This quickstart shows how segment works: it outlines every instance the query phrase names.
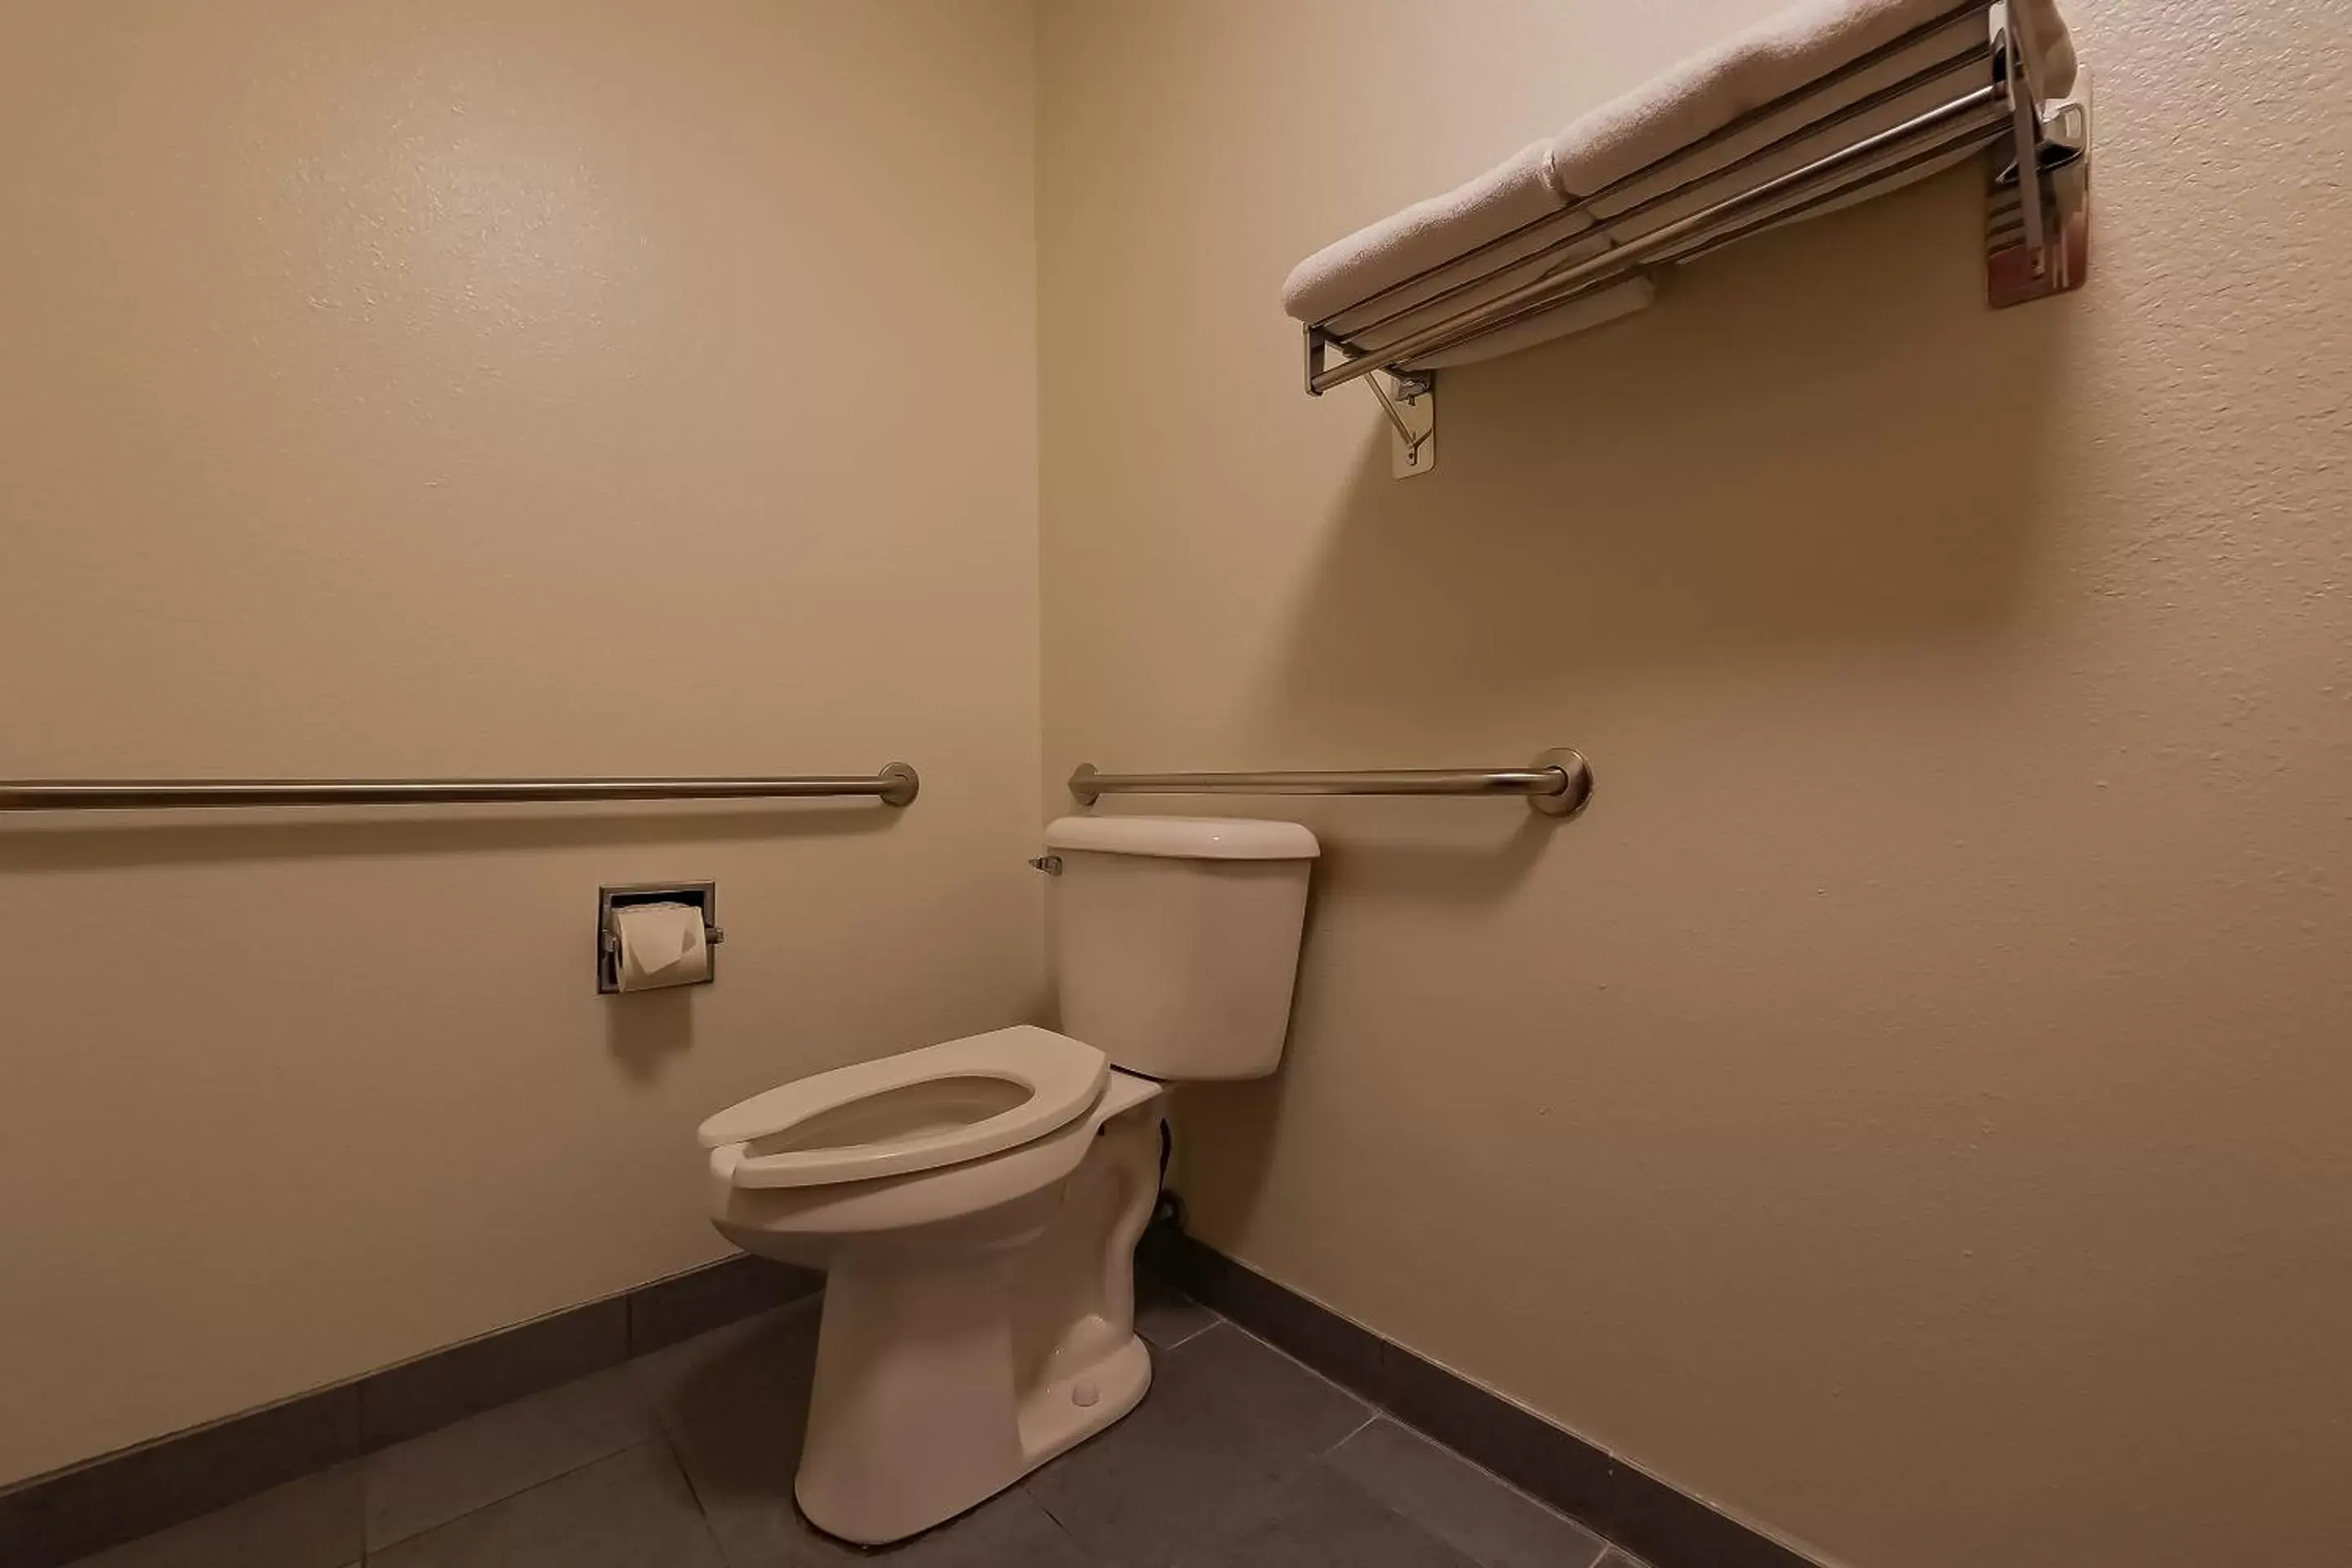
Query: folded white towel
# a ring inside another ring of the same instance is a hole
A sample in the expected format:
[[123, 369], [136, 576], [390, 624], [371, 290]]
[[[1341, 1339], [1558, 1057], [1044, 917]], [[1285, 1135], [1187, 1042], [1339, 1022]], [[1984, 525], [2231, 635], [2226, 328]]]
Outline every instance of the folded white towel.
[[2019, 31], [2033, 88], [2044, 100], [2068, 97], [2074, 91], [2079, 66], [2069, 28], [2053, 0], [2011, 0], [2008, 13], [2012, 26]]
[[[1465, 301], [1460, 296], [1422, 310], [1416, 306], [1517, 256], [1534, 252], [1590, 223], [1570, 210], [1550, 173], [1551, 142], [1538, 142], [1452, 192], [1420, 202], [1318, 252], [1295, 268], [1284, 288], [1285, 309], [1297, 321], [1325, 322], [1361, 351], [1376, 352], [1440, 320]], [[1646, 279], [1634, 279], [1595, 296], [1416, 363], [1415, 368], [1433, 368], [1494, 357], [1616, 319], [1650, 304], [1655, 290]], [[1482, 298], [1532, 279], [1562, 258], [1555, 255], [1502, 273], [1479, 289]]]
[[1284, 288], [1284, 307], [1294, 319], [1312, 322], [1325, 320], [1378, 290], [1560, 211], [1566, 204], [1551, 174], [1551, 142], [1537, 141], [1496, 167], [1446, 194], [1423, 200], [1316, 253], [1294, 268]]
[[[1647, 165], [1951, 11], [1953, 0], [1811, 0], [1579, 119], [1550, 142], [1535, 143], [1455, 190], [1414, 205], [1322, 249], [1295, 268], [1284, 288], [1284, 308], [1297, 321], [1325, 323], [1360, 351], [1376, 352], [1462, 307], [1598, 253], [1609, 241], [1600, 224], [1640, 201], [1759, 148], [1842, 104], [1853, 103], [1953, 55], [1983, 17], [1971, 13], [1848, 80], [1825, 99], [1768, 119], [1660, 177], [1628, 179]], [[1490, 358], [1614, 319], [1650, 302], [1651, 286], [1639, 279], [1418, 363], [1428, 366]], [[1979, 65], [1931, 80], [1840, 126], [1830, 141], [1769, 156], [1750, 168], [1752, 179], [1769, 178], [1845, 142], [1903, 122], [1981, 80]], [[2037, 88], [2046, 99], [2070, 91], [2077, 70], [2072, 43], [2053, 0], [2010, 0], [2009, 13]], [[1696, 209], [1724, 192], [1668, 201], [1644, 216], [1644, 229]], [[1838, 206], [1930, 174], [1965, 153], [1873, 184]], [[1431, 300], [1500, 267], [1496, 277], [1435, 304]], [[1622, 180], [1626, 186], [1586, 209], [1574, 204]]]
[[1633, 313], [1650, 305], [1655, 298], [1655, 287], [1646, 277], [1637, 277], [1565, 305], [1486, 332], [1457, 347], [1420, 357], [1402, 368], [1420, 371], [1466, 364], [1514, 353], [1549, 341], [1584, 331]]
[[[1838, 69], [1952, 9], [1951, 0], [1814, 0], [1767, 21], [1576, 120], [1552, 142], [1551, 163], [1555, 185], [1571, 196], [1588, 196], [1776, 99]], [[2071, 40], [2052, 0], [2011, 0], [2010, 16], [2022, 43], [2036, 88], [2045, 97], [2063, 96], [2072, 89], [2076, 68]], [[1925, 42], [1844, 84], [1835, 101], [1852, 101], [1950, 53], [1963, 28], [1982, 29], [1982, 21], [1970, 14]], [[1843, 129], [1848, 137], [1886, 128], [1951, 95], [1948, 88], [1923, 104], [1889, 105], [1872, 119]], [[1767, 140], [1829, 107], [1816, 104], [1760, 138]]]

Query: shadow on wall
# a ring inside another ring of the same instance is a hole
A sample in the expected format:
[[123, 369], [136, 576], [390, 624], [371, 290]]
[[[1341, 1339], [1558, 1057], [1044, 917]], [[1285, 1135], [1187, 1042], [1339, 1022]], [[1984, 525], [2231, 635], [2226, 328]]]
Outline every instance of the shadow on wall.
[[[1454, 902], [1486, 904], [1530, 875], [1558, 834], [1573, 828], [1559, 818], [1537, 815], [1511, 801], [1469, 804], [1516, 817], [1515, 826], [1497, 840], [1489, 825], [1464, 824], [1464, 831], [1483, 828], [1475, 841], [1455, 833], [1441, 842], [1352, 835], [1344, 841], [1326, 843], [1311, 900], [1318, 901], [1336, 894], [1396, 899], [1424, 906]], [[1311, 900], [1308, 930], [1314, 930]]]
[[186, 814], [36, 814], [0, 823], [0, 873], [42, 873], [211, 862], [324, 859], [440, 853], [465, 855], [597, 846], [769, 840], [812, 836], [886, 831], [901, 817], [900, 810], [884, 805], [781, 805], [757, 810], [657, 804], [629, 810], [536, 806], [429, 808], [433, 815], [362, 816], [342, 809], [267, 808], [206, 815], [192, 821]]
[[[1994, 312], [1983, 304], [1980, 177], [1973, 168], [1823, 221], [1751, 242], [1667, 279], [1654, 310], [1598, 331], [1440, 377], [1440, 468], [1406, 483], [1391, 479], [1388, 435], [1366, 408], [1367, 440], [1334, 505], [1323, 554], [1254, 710], [1269, 746], [1361, 751], [1366, 735], [1422, 739], [1509, 721], [1534, 746], [1582, 740], [1575, 705], [1616, 685], [1822, 652], [1856, 660], [1924, 643], [1996, 633], [2016, 616], [2052, 508], [2048, 465], [2076, 332], [2067, 300]], [[1488, 824], [1437, 825], [1363, 804], [1318, 873], [1317, 897], [1427, 908], [1490, 906], [1574, 841], [1575, 826], [1528, 819], [1498, 843]], [[1245, 1228], [1279, 1130], [1289, 1074], [1258, 1083], [1187, 1086], [1186, 1101], [1213, 1152], [1192, 1178], [1202, 1207]], [[1317, 927], [1311, 921], [1291, 1037], [1314, 1037], [1319, 997]], [[1607, 809], [1608, 757], [1601, 756], [1597, 808]]]
[[644, 1084], [656, 1079], [670, 1061], [690, 1050], [693, 1039], [693, 997], [699, 986], [676, 986], [655, 990], [603, 996], [607, 1051], [634, 1083]]
[[[1319, 909], [1328, 900], [1388, 900], [1413, 908], [1490, 903], [1532, 873], [1545, 857], [1566, 848], [1554, 841], [1572, 823], [1534, 814], [1512, 803], [1485, 803], [1492, 809], [1515, 814], [1516, 824], [1498, 838], [1490, 824], [1468, 817], [1441, 839], [1403, 837], [1428, 826], [1410, 820], [1426, 812], [1430, 802], [1407, 800], [1349, 802], [1350, 823], [1344, 839], [1322, 832], [1323, 852], [1310, 883], [1304, 939], [1286, 1050], [1320, 1033], [1314, 1019], [1323, 993], [1318, 942], [1329, 937]], [[1279, 1070], [1266, 1079], [1186, 1083], [1178, 1104], [1185, 1125], [1198, 1132], [1210, 1152], [1177, 1173], [1176, 1185], [1211, 1211], [1244, 1228], [1260, 1197], [1295, 1074]]]
[[1413, 720], [1614, 675], [1830, 645], [1857, 650], [1998, 626], [2012, 614], [2026, 564], [2072, 311], [2064, 300], [1996, 313], [1983, 304], [1979, 195], [1973, 169], [1806, 226], [1751, 242], [1667, 279], [1653, 310], [1606, 329], [1440, 377], [1441, 468], [1408, 483], [1391, 479], [1385, 430], [1373, 430], [1335, 512], [1325, 555], [1273, 680], [1276, 711], [1346, 734], [1370, 714]]

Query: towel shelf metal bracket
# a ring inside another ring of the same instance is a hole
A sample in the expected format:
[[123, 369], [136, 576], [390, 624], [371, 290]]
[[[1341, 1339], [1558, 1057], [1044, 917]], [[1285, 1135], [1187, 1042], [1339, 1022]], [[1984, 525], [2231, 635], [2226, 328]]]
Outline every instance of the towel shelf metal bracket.
[[1438, 459], [1435, 435], [1436, 402], [1433, 370], [1414, 374], [1386, 373], [1394, 388], [1393, 394], [1381, 388], [1379, 376], [1367, 377], [1365, 383], [1378, 400], [1391, 427], [1391, 475], [1398, 479], [1416, 477], [1433, 471]]
[[[1434, 426], [1436, 415], [1435, 370], [1384, 369], [1393, 392], [1381, 388], [1377, 375], [1364, 378], [1391, 429], [1391, 476], [1400, 479], [1433, 472], [1437, 458]], [[1306, 387], [1310, 395], [1321, 395], [1318, 379], [1323, 373], [1328, 351], [1335, 339], [1319, 325], [1306, 328]]]
[[2078, 67], [2075, 83], [2067, 97], [2043, 104], [2034, 157], [1995, 156], [1990, 161], [1986, 195], [1986, 270], [1988, 304], [1998, 309], [2027, 303], [2081, 288], [2088, 276], [2092, 73], [2086, 64]]

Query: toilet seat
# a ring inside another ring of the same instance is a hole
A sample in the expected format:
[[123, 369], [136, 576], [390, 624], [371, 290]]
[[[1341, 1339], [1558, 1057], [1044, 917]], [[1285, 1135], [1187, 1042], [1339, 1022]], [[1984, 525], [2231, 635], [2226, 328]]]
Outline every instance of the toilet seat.
[[1016, 1026], [823, 1072], [764, 1091], [708, 1119], [697, 1134], [704, 1148], [776, 1143], [773, 1150], [749, 1149], [730, 1164], [730, 1182], [744, 1189], [812, 1186], [918, 1172], [983, 1158], [1044, 1138], [1084, 1114], [1098, 1099], [1110, 1074], [1107, 1057], [1092, 1046], [1034, 1026]]

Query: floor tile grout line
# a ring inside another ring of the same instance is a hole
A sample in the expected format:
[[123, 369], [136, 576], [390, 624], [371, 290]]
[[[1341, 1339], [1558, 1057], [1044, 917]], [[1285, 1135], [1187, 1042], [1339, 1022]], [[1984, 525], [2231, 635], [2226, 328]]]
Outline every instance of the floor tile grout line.
[[707, 1503], [695, 1481], [692, 1469], [678, 1447], [675, 1436], [665, 1427], [656, 1434], [686, 1488], [698, 1521], [711, 1547], [714, 1561], [723, 1566], [732, 1561], [723, 1542], [719, 1540]]
[[[761, 1396], [758, 1390], [735, 1390], [695, 1403], [683, 1400], [668, 1401], [650, 1393], [646, 1394], [652, 1420], [657, 1435], [673, 1436], [685, 1427], [731, 1411], [739, 1405]], [[789, 1313], [798, 1313], [806, 1302], [822, 1302], [821, 1291], [706, 1331], [709, 1333], [745, 1330], [757, 1321], [772, 1330]], [[647, 1357], [658, 1355], [701, 1338], [698, 1334], [646, 1353]], [[634, 1366], [646, 1358], [634, 1358], [625, 1365]]]
[[[669, 1433], [657, 1428], [624, 1447], [579, 1463], [423, 1529], [375, 1547], [365, 1543], [365, 1505], [364, 1471], [362, 1478], [362, 1568], [368, 1557], [419, 1539], [564, 1479], [585, 1469], [659, 1441], [665, 1445], [683, 1475], [685, 1468], [673, 1447], [669, 1447]], [[690, 1476], [688, 1480], [689, 1493], [693, 1491]], [[697, 1496], [698, 1511], [701, 1505]]]
[[[1616, 1542], [1594, 1525], [1546, 1500], [1382, 1405], [1376, 1407], [1380, 1418], [1387, 1419], [1402, 1430], [1436, 1447], [1523, 1501], [1575, 1527], [1600, 1543], [1593, 1557], [1581, 1568], [1595, 1568], [1612, 1551], [1620, 1550]], [[1648, 1568], [1646, 1562], [1625, 1552], [1628, 1560]]]
[[[784, 1301], [643, 1352], [634, 1352], [611, 1364], [483, 1408], [439, 1426], [362, 1452], [349, 1461], [357, 1469], [362, 1500], [362, 1552], [359, 1568], [363, 1568], [369, 1555], [397, 1546], [625, 1452], [643, 1447], [657, 1438], [668, 1444], [690, 1418], [688, 1412], [670, 1410], [643, 1389], [637, 1369], [644, 1361], [698, 1339], [760, 1320], [777, 1320], [823, 1298], [820, 1291]], [[633, 1384], [642, 1403], [646, 1429], [623, 1446], [593, 1457], [445, 1520], [377, 1546], [367, 1546], [364, 1536], [369, 1481], [378, 1457], [440, 1436], [468, 1423], [590, 1379], [616, 1374]], [[712, 1409], [727, 1409], [748, 1394], [739, 1394], [719, 1402]], [[673, 1444], [670, 1451], [684, 1471], [684, 1465]]]
[[[1199, 1324], [1180, 1338], [1162, 1344], [1142, 1333], [1139, 1328], [1133, 1328], [1133, 1331], [1154, 1350], [1171, 1351], [1192, 1341], [1219, 1323], [1231, 1321], [1224, 1314], [1167, 1283], [1164, 1279], [1159, 1279], [1159, 1288], [1202, 1312], [1209, 1321]], [[1140, 1317], [1139, 1307], [1135, 1316]]]
[[1191, 1342], [1219, 1324], [1229, 1321], [1220, 1317], [1213, 1317], [1211, 1321], [1200, 1324], [1180, 1338], [1162, 1343], [1155, 1343], [1147, 1338], [1145, 1342], [1152, 1348], [1165, 1352], [1172, 1351]]
[[[1377, 1406], [1370, 1406], [1368, 1410], [1364, 1419], [1336, 1441], [1318, 1452], [1316, 1457], [1319, 1459], [1330, 1457], [1341, 1447], [1355, 1436], [1386, 1417], [1385, 1413]], [[1588, 1563], [1584, 1568], [1591, 1568]]]
[[1086, 1548], [1044, 1501], [1027, 1488], [1025, 1474], [1021, 1481], [1015, 1483], [1024, 1497], [1059, 1537], [1068, 1542], [1075, 1557], [1089, 1565], [1096, 1562], [1095, 1555]]
[[1616, 1546], [1616, 1542], [1591, 1524], [1533, 1494], [1528, 1489], [1383, 1406], [1382, 1415], [1404, 1430], [1444, 1451], [1522, 1500], [1571, 1524], [1601, 1543], [1593, 1557], [1583, 1568], [1592, 1568]]
[[[1210, 1319], [1177, 1342], [1150, 1348], [1164, 1354], [1190, 1342], [1221, 1325], [1229, 1326], [1358, 1404], [1365, 1415], [1344, 1434], [1315, 1453], [1316, 1460], [1327, 1458], [1345, 1443], [1382, 1420], [1388, 1420], [1470, 1468], [1510, 1493], [1589, 1531], [1599, 1543], [1591, 1559], [1578, 1568], [1597, 1568], [1617, 1548], [1615, 1543], [1408, 1422], [1379, 1402], [1360, 1394], [1244, 1325], [1206, 1308]], [[622, 1454], [658, 1439], [684, 1481], [719, 1563], [729, 1561], [679, 1447], [677, 1430], [656, 1410], [652, 1429], [635, 1442], [614, 1452]], [[517, 1498], [614, 1456], [609, 1453], [578, 1465], [431, 1527], [436, 1530]], [[1031, 1493], [1031, 1500], [1056, 1531], [1085, 1557], [1085, 1548], [1045, 1502]], [[377, 1550], [363, 1542], [359, 1568], [373, 1559]], [[428, 1532], [429, 1529], [403, 1539], [411, 1541]], [[387, 1542], [384, 1551], [401, 1542]]]
[[[1307, 1362], [1243, 1324], [1231, 1319], [1222, 1319], [1221, 1322], [1289, 1362], [1317, 1379], [1377, 1413], [1381, 1407]], [[1201, 1331], [1206, 1332], [1219, 1325], [1212, 1323]]]
[[[1346, 1443], [1385, 1419], [1475, 1471], [1502, 1489], [1589, 1532], [1597, 1543], [1588, 1563], [1563, 1568], [1600, 1568], [1607, 1561], [1615, 1568], [1648, 1568], [1645, 1564], [1580, 1521], [1548, 1504], [1402, 1418], [1380, 1401], [1365, 1396], [1241, 1323], [1204, 1307], [1208, 1320], [1173, 1344], [1150, 1346], [1155, 1354], [1175, 1350], [1221, 1325], [1229, 1326], [1352, 1401], [1363, 1411], [1362, 1417], [1337, 1439], [1315, 1451], [1313, 1461], [1326, 1460]], [[647, 1408], [648, 1429], [620, 1447], [581, 1462], [379, 1547], [365, 1540], [368, 1456], [360, 1458], [362, 1490], [362, 1537], [349, 1568], [364, 1568], [387, 1552], [574, 1475], [586, 1468], [659, 1441], [664, 1454], [682, 1479], [717, 1561], [723, 1568], [730, 1560], [681, 1447], [681, 1428], [692, 1425], [683, 1419], [674, 1427], [656, 1403]], [[1083, 1561], [1098, 1563], [1043, 1499], [1031, 1492], [1030, 1500]], [[1622, 1553], [1623, 1563], [1615, 1563], [1612, 1553]], [[1394, 1512], [1382, 1500], [1371, 1500]], [[1018, 1485], [1026, 1491], [1026, 1476]]]
[[[1336, 1470], [1332, 1472], [1342, 1484], [1350, 1487], [1370, 1507], [1406, 1525], [1461, 1560], [1469, 1568], [1486, 1568], [1485, 1562], [1466, 1547], [1460, 1546], [1439, 1532], [1433, 1525], [1356, 1479]], [[1376, 1407], [1366, 1420], [1338, 1443], [1316, 1456], [1312, 1463], [1329, 1471], [1338, 1448], [1354, 1436], [1389, 1416]], [[1580, 1568], [1592, 1568], [1610, 1548], [1603, 1542], [1591, 1561]], [[1442, 1451], [1454, 1458], [1463, 1458], [1439, 1444]]]
[[[1383, 1420], [1432, 1445], [1446, 1456], [1470, 1468], [1498, 1488], [1568, 1524], [1596, 1542], [1592, 1556], [1576, 1568], [1595, 1568], [1618, 1547], [1592, 1527], [1535, 1497], [1449, 1446], [1403, 1422], [1384, 1408], [1375, 1407], [1364, 1423], [1317, 1458], [1318, 1464], [1329, 1461], [1349, 1439]], [[1359, 1489], [1374, 1504], [1426, 1531], [1428, 1527], [1381, 1497], [1359, 1486]], [[1627, 1553], [1628, 1561], [1647, 1568]], [[1466, 1558], [1467, 1550], [1455, 1548]]]
[[708, 1522], [709, 1510], [694, 1480], [693, 1475], [672, 1434], [665, 1430], [659, 1434], [659, 1437], [673, 1462], [685, 1480], [689, 1496], [694, 1502], [698, 1512]]
[[[1385, 1419], [1437, 1447], [1527, 1502], [1575, 1526], [1601, 1543], [1592, 1559], [1581, 1568], [1594, 1568], [1619, 1544], [1590, 1523], [1545, 1500], [1415, 1425], [1383, 1403], [1358, 1393], [1239, 1322], [1221, 1316], [1220, 1320], [1365, 1406], [1370, 1413], [1366, 1421], [1348, 1434], [1351, 1437], [1378, 1420]], [[1647, 1568], [1646, 1561], [1626, 1552], [1628, 1559]], [[1327, 1456], [1339, 1445], [1335, 1444], [1317, 1458]]]

